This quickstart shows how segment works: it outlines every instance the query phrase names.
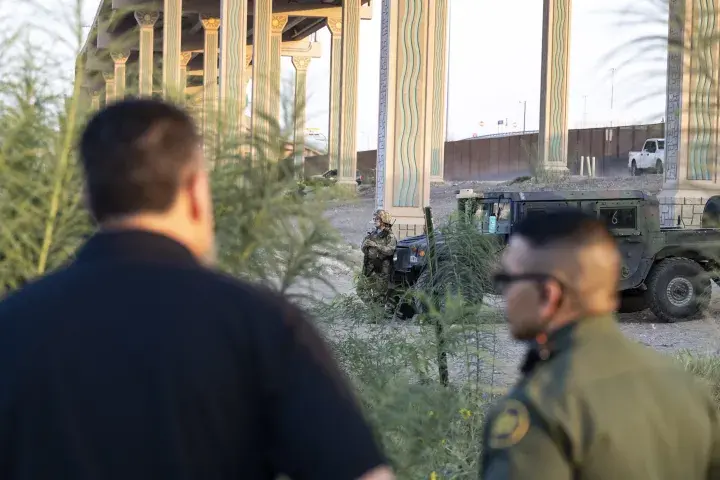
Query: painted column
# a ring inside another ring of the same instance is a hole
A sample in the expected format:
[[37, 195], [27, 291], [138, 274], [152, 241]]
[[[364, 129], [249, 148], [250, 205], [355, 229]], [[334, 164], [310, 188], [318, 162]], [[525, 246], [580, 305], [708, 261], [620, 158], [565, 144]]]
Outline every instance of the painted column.
[[180, 77], [179, 84], [182, 91], [181, 103], [186, 105], [187, 101], [186, 95], [187, 81], [187, 66], [189, 62], [192, 58], [193, 54], [192, 52], [182, 52], [180, 58]]
[[339, 119], [340, 97], [340, 84], [342, 61], [342, 17], [328, 18], [327, 22], [328, 28], [331, 33], [331, 54], [330, 77], [329, 112], [328, 145], [328, 151], [329, 169], [339, 169], [339, 144], [340, 128]]
[[[281, 93], [281, 53], [282, 33], [288, 21], [288, 15], [273, 15], [271, 27], [271, 65], [270, 70], [271, 74], [270, 93], [270, 101], [269, 118], [272, 123], [273, 128], [277, 130], [279, 136], [280, 113]], [[274, 131], [273, 138], [275, 138]]]
[[714, 5], [690, 0], [669, 0], [669, 7], [667, 88], [665, 138], [664, 185], [657, 197], [661, 205], [660, 219], [663, 226], [700, 226], [705, 203], [713, 196], [720, 195], [720, 186], [717, 175], [718, 159], [718, 110], [720, 71], [720, 53], [717, 39], [720, 34], [720, 13]]
[[139, 11], [135, 11], [135, 17], [140, 27], [139, 40], [139, 96], [151, 96], [153, 92], [154, 48], [154, 27], [159, 17], [159, 12]]
[[224, 111], [223, 117], [227, 125], [227, 132], [231, 142], [239, 142], [242, 135], [243, 111], [245, 93], [243, 89], [245, 85], [245, 62], [247, 38], [247, 20], [248, 8], [246, 0], [221, 0], [221, 25], [222, 45], [220, 65], [220, 96]]
[[307, 94], [307, 72], [311, 60], [310, 57], [293, 57], [292, 61], [296, 71], [295, 84], [294, 123], [294, 165], [297, 178], [304, 178], [305, 129]]
[[214, 137], [213, 133], [218, 116], [218, 60], [220, 19], [218, 18], [201, 14], [200, 17], [204, 30], [203, 99], [203, 130], [205, 138], [209, 141]]
[[571, 0], [544, 0], [540, 101], [540, 121], [538, 145], [538, 158], [535, 168], [545, 171], [567, 172], [568, 126], [568, 95]]
[[175, 98], [180, 100], [184, 100], [184, 90], [185, 86], [182, 82], [181, 73], [181, 60], [182, 54], [181, 50], [182, 10], [182, 0], [164, 0], [163, 19], [163, 55], [162, 74], [163, 96], [166, 98]]
[[130, 54], [129, 50], [128, 51], [112, 52], [111, 57], [114, 63], [115, 93], [114, 99], [119, 100], [125, 98], [126, 82], [126, 64]]
[[434, 21], [435, 25], [434, 36], [434, 48], [431, 53], [433, 57], [433, 82], [434, 88], [431, 94], [432, 107], [431, 108], [433, 121], [431, 132], [431, 163], [430, 182], [443, 182], [444, 172], [444, 155], [446, 135], [446, 92], [448, 48], [448, 1], [435, 1]]
[[105, 82], [105, 104], [107, 105], [111, 103], [115, 100], [115, 79], [114, 74], [110, 73], [103, 73], [103, 77]]
[[252, 74], [253, 72], [251, 62], [252, 64], [252, 53], [250, 53], [245, 55], [245, 71], [243, 88], [242, 90], [243, 94], [242, 123], [241, 127], [244, 132], [249, 132], [251, 127], [247, 120], [248, 120], [245, 112], [249, 104], [250, 99], [248, 95], [248, 87], [249, 83], [252, 78]]
[[360, 20], [360, 0], [343, 1], [342, 12], [342, 23], [343, 27], [342, 44], [342, 59], [340, 83], [340, 101], [339, 122], [340, 126], [338, 184], [356, 188], [357, 146], [357, 109]]
[[437, 21], [446, 21], [436, 3], [445, 0], [382, 0], [378, 149], [376, 180], [377, 184], [376, 207], [388, 210], [395, 218], [395, 233], [400, 238], [420, 234], [424, 231], [424, 207], [430, 203], [430, 180], [432, 153], [432, 130], [435, 122], [432, 109], [435, 86], [435, 43], [441, 29], [436, 28]]
[[243, 78], [244, 81], [242, 90], [243, 94], [243, 106], [241, 112], [241, 123], [240, 127], [243, 133], [243, 141], [241, 146], [240, 153], [243, 158], [249, 157], [251, 153], [251, 146], [248, 141], [250, 137], [251, 127], [251, 120], [246, 113], [247, 108], [251, 100], [248, 94], [248, 84], [252, 77], [252, 68], [251, 64], [252, 60], [252, 47], [247, 47], [250, 52], [245, 54], [245, 74]]
[[91, 94], [91, 109], [94, 111], [99, 110], [100, 106], [100, 92], [98, 91], [92, 91]]
[[[271, 45], [272, 0], [254, 0], [253, 29], [253, 61], [252, 104], [252, 112], [251, 116], [252, 130], [251, 135], [253, 144], [267, 145], [270, 135], [270, 126], [268, 116], [270, 112], [270, 82], [272, 58]], [[265, 148], [261, 152], [253, 148], [253, 156], [255, 161], [267, 161], [271, 155], [269, 149]]]

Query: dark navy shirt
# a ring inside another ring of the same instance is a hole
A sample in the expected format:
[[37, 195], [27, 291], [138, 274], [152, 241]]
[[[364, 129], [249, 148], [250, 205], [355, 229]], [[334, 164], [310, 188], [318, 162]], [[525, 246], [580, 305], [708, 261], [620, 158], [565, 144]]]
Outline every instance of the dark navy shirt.
[[272, 479], [282, 472], [294, 479], [350, 480], [385, 462], [346, 382], [318, 334], [296, 307], [279, 297], [200, 266], [186, 248], [166, 237], [146, 232], [130, 231], [97, 234], [83, 246], [72, 264], [23, 288], [0, 303], [0, 479], [62, 480]]

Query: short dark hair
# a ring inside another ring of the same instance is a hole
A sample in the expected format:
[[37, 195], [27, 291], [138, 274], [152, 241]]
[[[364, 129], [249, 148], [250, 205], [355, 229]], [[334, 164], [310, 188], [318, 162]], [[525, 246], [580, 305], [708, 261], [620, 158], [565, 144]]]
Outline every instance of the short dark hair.
[[576, 208], [569, 207], [556, 210], [535, 213], [524, 218], [515, 226], [513, 233], [526, 239], [532, 246], [540, 248], [564, 242], [570, 242], [577, 245], [592, 243], [596, 241], [613, 241], [613, 237], [605, 225], [593, 215]]
[[192, 118], [180, 108], [165, 102], [153, 99], [126, 99], [110, 105], [95, 114], [89, 121], [82, 135], [79, 147], [91, 212], [97, 222], [101, 223], [108, 219], [145, 212], [161, 213], [168, 210], [175, 200], [187, 166], [197, 160], [196, 153], [201, 140]]

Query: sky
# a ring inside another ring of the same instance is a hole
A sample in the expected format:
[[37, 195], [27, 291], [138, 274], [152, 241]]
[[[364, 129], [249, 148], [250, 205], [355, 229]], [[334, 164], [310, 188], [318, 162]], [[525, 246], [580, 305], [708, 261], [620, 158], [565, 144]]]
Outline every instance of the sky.
[[[538, 0], [517, 0], [502, 2], [487, 0], [450, 0], [448, 72], [448, 140], [523, 130], [523, 112], [525, 104], [525, 129], [538, 129], [542, 30], [542, 2]], [[662, 43], [651, 52], [642, 50], [636, 40], [641, 37], [667, 34], [667, 0], [572, 0], [569, 100], [569, 128], [640, 123], [660, 121], [664, 115], [665, 53]], [[358, 137], [358, 150], [374, 149], [377, 143], [380, 31], [380, 0], [375, 0], [373, 19], [362, 21], [360, 39]], [[312, 60], [308, 74], [307, 126], [327, 135], [330, 55], [329, 50], [330, 33], [324, 29], [317, 33], [317, 40], [323, 44], [323, 58]], [[44, 28], [56, 30], [55, 20], [42, 19], [28, 4], [28, 0], [4, 0], [0, 5], [0, 13], [10, 7], [15, 15]], [[84, 0], [82, 11], [85, 26], [91, 23], [98, 6], [98, 0]], [[291, 78], [294, 70], [289, 58], [282, 58], [283, 77]], [[61, 3], [56, 0], [36, 0], [54, 9]], [[68, 55], [68, 70], [72, 69], [72, 56]], [[499, 119], [507, 124], [498, 128]], [[59, 16], [67, 17], [67, 9]]]

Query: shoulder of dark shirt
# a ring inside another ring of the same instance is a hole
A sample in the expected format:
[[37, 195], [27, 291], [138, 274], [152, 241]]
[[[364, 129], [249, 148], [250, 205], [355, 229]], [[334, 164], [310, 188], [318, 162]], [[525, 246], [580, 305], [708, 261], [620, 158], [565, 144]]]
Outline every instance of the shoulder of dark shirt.
[[[148, 268], [166, 269], [169, 276], [190, 275], [197, 277], [196, 283], [201, 296], [211, 295], [213, 301], [220, 301], [225, 308], [246, 312], [250, 309], [254, 309], [265, 318], [265, 322], [270, 322], [270, 317], [279, 318], [288, 316], [305, 319], [301, 310], [281, 295], [264, 286], [255, 285], [218, 270], [200, 267], [149, 265]], [[77, 283], [81, 284], [88, 281], [83, 272], [90, 268], [114, 268], [110, 266], [93, 267], [70, 264], [44, 276], [30, 281], [25, 286], [6, 295], [0, 302], [0, 319], [14, 312], [18, 313], [28, 310], [43, 309], [43, 304], [62, 295], [63, 287]], [[103, 271], [99, 270], [94, 275], [103, 275]]]

